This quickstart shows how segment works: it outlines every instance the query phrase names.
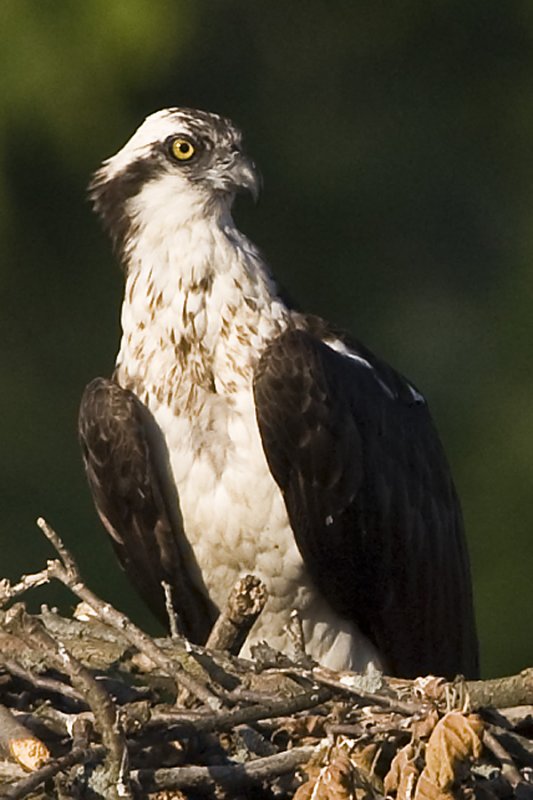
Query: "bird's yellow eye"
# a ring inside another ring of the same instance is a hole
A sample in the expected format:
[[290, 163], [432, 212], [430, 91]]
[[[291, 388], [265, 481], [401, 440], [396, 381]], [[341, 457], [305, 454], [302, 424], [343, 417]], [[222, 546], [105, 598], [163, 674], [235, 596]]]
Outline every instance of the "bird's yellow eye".
[[188, 161], [194, 156], [196, 149], [190, 140], [183, 137], [177, 137], [171, 141], [171, 153], [178, 161]]

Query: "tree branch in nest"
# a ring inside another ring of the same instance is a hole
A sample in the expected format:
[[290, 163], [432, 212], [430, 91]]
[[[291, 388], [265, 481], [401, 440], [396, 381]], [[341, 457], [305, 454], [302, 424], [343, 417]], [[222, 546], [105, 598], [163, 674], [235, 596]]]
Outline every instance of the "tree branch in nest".
[[265, 606], [267, 597], [265, 585], [255, 576], [248, 574], [235, 584], [229, 596], [226, 604], [216, 621], [207, 640], [206, 648], [214, 650], [225, 650], [235, 655], [239, 653], [246, 639], [251, 628]]
[[246, 763], [228, 766], [213, 766], [207, 767], [191, 766], [174, 769], [163, 769], [132, 772], [132, 783], [136, 789], [146, 792], [155, 792], [164, 789], [182, 789], [211, 794], [217, 787], [222, 787], [227, 792], [241, 791], [251, 784], [263, 781], [269, 781], [278, 776], [291, 771], [308, 761], [312, 757], [315, 748], [307, 746], [294, 749]]

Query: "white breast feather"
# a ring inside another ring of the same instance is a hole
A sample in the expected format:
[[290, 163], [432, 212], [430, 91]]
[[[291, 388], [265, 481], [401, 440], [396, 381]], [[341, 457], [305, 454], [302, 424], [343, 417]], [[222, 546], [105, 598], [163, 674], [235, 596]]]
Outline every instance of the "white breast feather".
[[[247, 649], [262, 638], [283, 651], [291, 648], [286, 632], [292, 608], [299, 609], [309, 654], [331, 668], [363, 669], [370, 661], [380, 666], [376, 651], [352, 624], [334, 614], [312, 584], [294, 540], [282, 496], [267, 465], [256, 420], [252, 384], [254, 368], [267, 342], [286, 328], [290, 314], [275, 294], [271, 280], [256, 249], [234, 229], [229, 218], [217, 225], [205, 220], [188, 199], [186, 207], [180, 208], [173, 183], [164, 179], [144, 188], [139, 200], [138, 215], [149, 200], [152, 211], [148, 222], [139, 224], [138, 234], [129, 249], [129, 267], [122, 316], [123, 335], [117, 361], [117, 378], [122, 385], [133, 387], [152, 412], [164, 436], [177, 489], [185, 530], [211, 598], [220, 608], [237, 579], [248, 572], [258, 575], [267, 585], [269, 600], [247, 643]], [[176, 349], [182, 337], [194, 338], [199, 347], [190, 351], [184, 368], [177, 369]], [[203, 278], [209, 281], [209, 292], [191, 291]]]

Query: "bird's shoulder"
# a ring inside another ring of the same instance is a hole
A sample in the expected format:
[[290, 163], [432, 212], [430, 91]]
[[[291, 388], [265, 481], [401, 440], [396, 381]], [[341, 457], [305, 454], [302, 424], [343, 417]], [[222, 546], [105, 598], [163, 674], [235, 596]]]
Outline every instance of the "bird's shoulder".
[[286, 330], [271, 341], [258, 365], [256, 377], [263, 377], [268, 373], [281, 377], [284, 371], [294, 370], [296, 364], [304, 364], [306, 353], [309, 357], [305, 366], [309, 372], [313, 369], [316, 380], [335, 374], [336, 378], [336, 390], [344, 393], [357, 395], [360, 405], [366, 395], [374, 406], [376, 402], [387, 404], [390, 409], [400, 406], [412, 407], [417, 406], [426, 411], [427, 402], [423, 394], [413, 383], [371, 350], [359, 340], [340, 328], [315, 315], [291, 311], [290, 324]]

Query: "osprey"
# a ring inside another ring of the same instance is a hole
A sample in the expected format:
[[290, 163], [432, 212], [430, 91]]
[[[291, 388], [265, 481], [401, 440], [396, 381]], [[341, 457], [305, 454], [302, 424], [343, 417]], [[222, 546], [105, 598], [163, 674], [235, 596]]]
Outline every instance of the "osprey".
[[258, 171], [243, 149], [241, 132], [226, 118], [201, 111], [173, 107], [150, 115], [124, 147], [97, 170], [90, 187], [91, 198], [112, 240], [126, 274], [120, 347], [112, 379], [93, 379], [83, 394], [79, 425], [85, 468], [97, 509], [125, 571], [156, 614], [166, 616], [162, 581], [168, 583], [184, 635], [202, 644], [237, 578], [251, 571], [265, 581], [269, 599], [246, 645], [265, 639], [280, 650], [288, 646], [287, 628], [291, 609], [298, 609], [308, 654], [332, 669], [363, 669], [371, 663], [390, 674], [409, 677], [425, 674], [477, 676], [478, 658], [468, 559], [460, 508], [446, 459], [423, 396], [413, 385], [362, 345], [318, 318], [297, 312], [284, 301], [260, 252], [236, 227], [230, 212], [236, 192], [258, 193]]

